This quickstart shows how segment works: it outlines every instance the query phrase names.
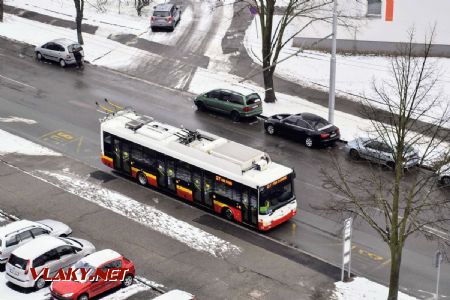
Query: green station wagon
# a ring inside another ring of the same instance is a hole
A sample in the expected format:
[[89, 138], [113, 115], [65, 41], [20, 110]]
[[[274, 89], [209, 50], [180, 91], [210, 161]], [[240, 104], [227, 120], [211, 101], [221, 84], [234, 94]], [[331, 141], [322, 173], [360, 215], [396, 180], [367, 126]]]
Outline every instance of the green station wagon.
[[252, 117], [260, 115], [262, 112], [262, 102], [258, 94], [250, 90], [244, 92], [244, 93], [223, 89], [216, 89], [197, 96], [194, 102], [199, 110], [204, 110], [209, 109], [229, 115], [233, 121], [237, 121], [243, 117]]

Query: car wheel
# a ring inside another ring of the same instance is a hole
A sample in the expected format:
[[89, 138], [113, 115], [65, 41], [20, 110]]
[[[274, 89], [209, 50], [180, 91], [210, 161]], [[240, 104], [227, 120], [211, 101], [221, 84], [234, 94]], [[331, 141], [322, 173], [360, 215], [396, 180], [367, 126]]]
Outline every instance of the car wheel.
[[311, 148], [313, 145], [313, 141], [311, 137], [307, 137], [305, 140], [305, 146], [309, 148]]
[[41, 58], [43, 58], [41, 53], [40, 52], [36, 52], [35, 56], [36, 54], [36, 59], [40, 61], [43, 59]]
[[235, 220], [234, 219], [233, 212], [230, 210], [232, 209], [226, 208], [223, 210], [223, 214], [225, 218], [231, 221]]
[[236, 122], [239, 121], [240, 117], [239, 113], [236, 111], [232, 111], [230, 115], [232, 120], [232, 121]]
[[35, 283], [35, 286], [36, 290], [40, 290], [45, 287], [46, 281], [45, 282], [44, 278], [40, 277]]
[[80, 295], [77, 299], [78, 300], [88, 300], [89, 298], [88, 294], [84, 294]]
[[269, 124], [266, 128], [266, 132], [271, 135], [274, 135], [275, 133], [275, 129], [273, 125]]
[[138, 181], [139, 184], [143, 186], [146, 186], [148, 182], [147, 179], [147, 178], [143, 171], [139, 172], [137, 177]]
[[129, 274], [127, 274], [124, 279], [122, 283], [122, 287], [126, 288], [127, 287], [131, 286], [133, 283], [133, 275]]
[[60, 59], [59, 63], [62, 68], [65, 68], [66, 67], [66, 63], [64, 59]]
[[204, 106], [203, 102], [197, 102], [196, 105], [198, 110], [201, 111], [205, 111], [205, 104]]
[[450, 186], [450, 177], [448, 176], [444, 176], [441, 180], [442, 185], [446, 186]]
[[359, 152], [355, 149], [351, 149], [350, 152], [350, 157], [355, 160], [359, 160], [360, 158]]

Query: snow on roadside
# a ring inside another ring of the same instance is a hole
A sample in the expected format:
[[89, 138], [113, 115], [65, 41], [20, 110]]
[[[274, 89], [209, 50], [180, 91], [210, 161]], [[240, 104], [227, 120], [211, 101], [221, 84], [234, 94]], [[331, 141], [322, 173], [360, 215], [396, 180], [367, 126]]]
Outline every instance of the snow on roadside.
[[150, 290], [150, 287], [137, 280], [134, 280], [134, 284], [126, 288], [122, 288], [111, 294], [100, 298], [103, 300], [119, 300], [126, 299], [137, 293]]
[[[338, 94], [354, 101], [360, 101], [362, 96], [375, 100], [378, 98], [372, 87], [374, 80], [379, 85], [381, 80], [389, 80], [391, 77], [391, 58], [384, 56], [343, 55], [337, 54], [337, 66], [336, 89]], [[299, 84], [328, 92], [329, 80], [330, 56], [328, 53], [307, 50], [278, 64], [275, 72], [279, 76], [288, 80]], [[434, 95], [444, 96], [450, 96], [450, 76], [447, 75], [450, 68], [450, 59], [446, 58], [430, 58], [428, 62], [430, 67], [432, 66], [440, 76], [439, 77], [435, 89], [430, 92]], [[246, 31], [244, 39], [244, 45], [249, 55], [256, 64], [261, 65], [261, 37], [257, 30], [260, 26], [258, 17], [254, 19]], [[285, 47], [280, 54], [279, 61], [297, 52], [300, 48], [292, 47], [292, 40]], [[435, 117], [439, 117], [442, 113], [442, 107], [437, 105], [423, 117], [424, 120]], [[294, 21], [287, 29], [286, 36], [292, 36], [299, 28]], [[385, 106], [373, 100], [373, 105], [386, 110]], [[277, 16], [274, 20], [274, 24], [276, 24], [281, 16]]]
[[[335, 283], [334, 300], [359, 300], [363, 299], [368, 300], [383, 300], [387, 299], [388, 293], [388, 289], [387, 287], [377, 283], [361, 277], [356, 277], [350, 282], [344, 282], [346, 283], [340, 281]], [[399, 291], [398, 298], [400, 300], [417, 300], [417, 298], [407, 295]]]
[[[130, 47], [103, 37], [84, 33], [83, 38], [85, 43], [83, 46], [85, 50], [85, 59], [93, 64], [109, 67], [119, 70], [126, 69], [138, 64], [143, 58], [148, 63], [161, 60], [161, 56], [132, 47]], [[60, 38], [65, 38], [77, 40], [76, 31], [71, 29], [58, 27], [22, 18], [8, 14], [4, 14], [4, 23], [0, 23], [0, 35], [12, 39], [27, 43], [33, 45], [40, 45], [53, 39]], [[40, 34], [34, 34], [38, 30]]]
[[61, 156], [61, 154], [54, 151], [50, 149], [34, 143], [30, 141], [9, 133], [9, 132], [0, 129], [0, 156], [13, 153], [18, 154], [28, 155], [43, 156]]
[[33, 172], [31, 175], [37, 178], [60, 188], [68, 192], [116, 213], [126, 217], [162, 234], [170, 237], [182, 243], [195, 250], [207, 253], [215, 257], [226, 257], [237, 254], [241, 252], [240, 248], [230, 243], [185, 222], [177, 219], [151, 206], [146, 205], [117, 192], [104, 188], [98, 184], [87, 181], [86, 179], [65, 171], [59, 173], [42, 170]]

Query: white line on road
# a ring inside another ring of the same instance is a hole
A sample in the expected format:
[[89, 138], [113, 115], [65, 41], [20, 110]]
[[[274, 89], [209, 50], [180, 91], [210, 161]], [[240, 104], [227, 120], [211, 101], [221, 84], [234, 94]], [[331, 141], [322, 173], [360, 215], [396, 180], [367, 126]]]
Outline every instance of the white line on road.
[[38, 123], [34, 120], [23, 118], [14, 116], [10, 116], [8, 117], [0, 117], [0, 122], [7, 123], [22, 123], [30, 124], [35, 124]]
[[38, 90], [37, 89], [36, 87], [35, 87], [22, 82], [15, 80], [0, 74], [0, 77], [13, 82], [18, 84], [34, 89]]

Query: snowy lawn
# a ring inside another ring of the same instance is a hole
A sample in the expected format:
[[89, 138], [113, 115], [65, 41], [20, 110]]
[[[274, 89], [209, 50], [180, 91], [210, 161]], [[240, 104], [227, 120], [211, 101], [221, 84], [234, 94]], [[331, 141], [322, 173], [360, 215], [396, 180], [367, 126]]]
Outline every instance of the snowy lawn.
[[[387, 299], [388, 293], [388, 289], [387, 287], [374, 282], [362, 277], [356, 277], [350, 282], [345, 283], [340, 281], [335, 283], [335, 287], [334, 296], [336, 300], [383, 300]], [[407, 295], [399, 291], [398, 298], [400, 300], [417, 300], [417, 298]]]
[[[373, 105], [385, 109], [387, 108], [377, 102], [377, 96], [373, 90], [373, 85], [374, 81], [379, 84], [381, 80], [385, 80], [392, 77], [390, 72], [391, 58], [380, 56], [337, 55], [337, 66], [336, 89], [338, 94], [359, 102], [361, 95], [373, 100]], [[314, 51], [305, 51], [284, 61], [277, 65], [276, 74], [290, 81], [294, 82], [317, 89], [328, 91], [329, 84], [330, 54]], [[436, 71], [440, 74], [439, 79], [433, 94], [440, 94], [443, 98], [450, 96], [450, 59], [446, 58], [430, 58], [429, 63], [436, 68]], [[260, 28], [259, 19], [255, 18], [247, 30], [244, 39], [244, 44], [248, 53], [255, 63], [261, 65], [261, 36], [256, 27]], [[299, 48], [291, 47], [292, 41], [281, 51], [279, 61], [297, 52]], [[442, 109], [438, 105], [434, 110], [430, 111], [426, 117], [431, 118], [438, 116], [442, 113]], [[286, 38], [290, 36], [295, 32], [294, 23], [287, 28]]]

